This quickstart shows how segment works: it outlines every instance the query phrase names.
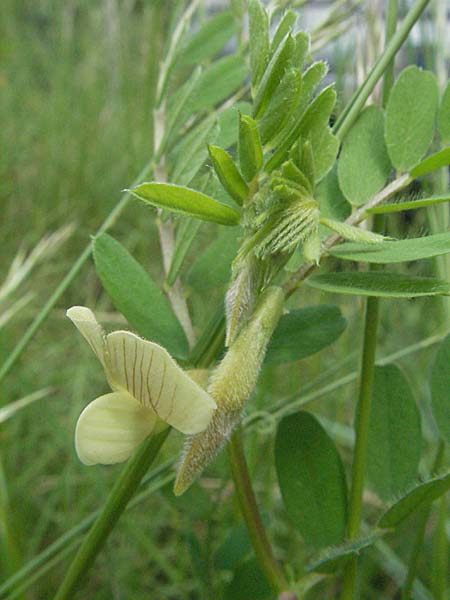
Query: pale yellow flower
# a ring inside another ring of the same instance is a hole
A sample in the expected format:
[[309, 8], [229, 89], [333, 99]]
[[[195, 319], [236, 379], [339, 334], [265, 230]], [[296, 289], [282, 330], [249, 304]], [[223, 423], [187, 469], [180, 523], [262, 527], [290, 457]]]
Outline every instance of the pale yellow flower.
[[112, 392], [101, 396], [91, 402], [82, 412], [77, 423], [75, 435], [75, 447], [80, 460], [87, 465], [117, 463], [127, 460], [139, 444], [148, 436], [169, 425], [185, 434], [196, 434], [206, 429], [216, 408], [214, 400], [182, 370], [164, 348], [152, 342], [147, 341], [128, 331], [115, 331], [106, 335], [89, 308], [76, 306], [67, 311], [67, 315], [90, 345], [103, 367]]

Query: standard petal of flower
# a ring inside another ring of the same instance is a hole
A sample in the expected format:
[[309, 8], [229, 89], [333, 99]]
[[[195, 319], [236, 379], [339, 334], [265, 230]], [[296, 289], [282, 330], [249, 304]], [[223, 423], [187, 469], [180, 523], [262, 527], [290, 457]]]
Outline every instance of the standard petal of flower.
[[125, 390], [140, 402], [143, 406], [152, 408], [161, 419], [183, 433], [192, 434], [202, 431], [208, 426], [216, 405], [211, 396], [196, 383], [181, 369], [164, 348], [154, 343], [144, 340], [129, 332], [117, 331], [106, 336], [107, 355], [107, 372], [114, 389]]
[[153, 430], [158, 419], [153, 411], [144, 407], [128, 394], [121, 392], [115, 392], [101, 396], [89, 404], [83, 411], [78, 420], [75, 433], [75, 444], [77, 453], [81, 461], [86, 465], [119, 463], [128, 459], [136, 448]]
[[86, 307], [78, 306], [74, 306], [67, 310], [66, 315], [74, 324], [89, 344], [96, 355], [105, 368], [104, 349], [104, 343], [105, 335], [103, 329], [96, 319], [92, 311]]

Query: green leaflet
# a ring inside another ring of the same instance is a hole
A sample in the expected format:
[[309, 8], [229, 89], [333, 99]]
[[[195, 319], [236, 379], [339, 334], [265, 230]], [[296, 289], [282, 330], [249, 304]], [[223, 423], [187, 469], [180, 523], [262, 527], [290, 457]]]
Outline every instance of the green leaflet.
[[291, 310], [288, 314], [282, 316], [278, 325], [268, 345], [265, 361], [266, 364], [281, 364], [301, 359], [318, 352], [335, 342], [345, 330], [347, 324], [339, 308], [334, 305], [320, 305]]
[[251, 181], [261, 168], [263, 163], [263, 152], [257, 122], [249, 116], [240, 114], [239, 117], [239, 127], [238, 150], [240, 169], [244, 177], [247, 181]]
[[290, 60], [295, 49], [295, 40], [289, 32], [285, 37], [276, 50], [269, 62], [262, 78], [260, 82], [254, 99], [253, 114], [255, 119], [260, 118], [266, 109], [269, 101], [283, 77]]
[[246, 183], [239, 172], [231, 157], [226, 151], [219, 147], [210, 145], [208, 147], [213, 166], [217, 176], [225, 189], [236, 202], [241, 205], [244, 203], [248, 196], [249, 191]]
[[316, 200], [319, 202], [321, 215], [326, 218], [330, 218], [341, 221], [345, 220], [351, 214], [351, 206], [345, 198], [341, 191], [338, 183], [337, 168], [337, 164], [335, 164], [331, 171], [327, 175], [317, 186], [315, 192]]
[[414, 178], [428, 174], [443, 167], [448, 167], [450, 164], [450, 146], [440, 151], [429, 156], [411, 169], [410, 174], [412, 178]]
[[174, 357], [185, 358], [189, 349], [184, 332], [173, 311], [166, 297], [149, 275], [121, 244], [107, 234], [103, 234], [93, 241], [93, 252], [96, 270], [106, 292], [111, 299], [113, 304], [126, 318], [130, 324], [139, 334], [145, 338], [163, 345]]
[[236, 144], [238, 139], [239, 117], [239, 113], [250, 115], [251, 111], [251, 105], [246, 102], [239, 102], [234, 105], [220, 112], [217, 119], [220, 132], [219, 137], [222, 148], [228, 148]]
[[[352, 242], [356, 242], [363, 243], [365, 247], [367, 246], [372, 247], [376, 244], [378, 248], [385, 239], [382, 235], [373, 232], [362, 228], [350, 225], [344, 222], [338, 221], [324, 217], [319, 220], [321, 224], [338, 234], [339, 236]], [[330, 252], [334, 252], [333, 248]]]
[[235, 21], [231, 12], [225, 11], [214, 16], [201, 25], [199, 30], [191, 37], [186, 45], [182, 47], [177, 60], [178, 65], [184, 65], [197, 64], [207, 59], [213, 58], [223, 47], [226, 43], [235, 33]]
[[439, 348], [432, 368], [431, 379], [432, 407], [434, 418], [444, 440], [450, 443], [450, 335], [448, 335], [442, 343]]
[[269, 59], [269, 51], [270, 47], [269, 34], [269, 26], [268, 17], [266, 12], [258, 0], [249, 0], [248, 6], [249, 22], [250, 61], [252, 81], [252, 91], [255, 91], [266, 69]]
[[166, 281], [169, 286], [172, 286], [176, 281], [185, 259], [201, 225], [200, 221], [196, 219], [184, 219], [179, 226], [176, 237], [175, 247], [170, 267]]
[[[277, 49], [287, 34], [291, 32], [294, 27], [297, 20], [297, 13], [291, 10], [287, 10], [284, 14], [280, 21], [272, 40], [270, 51], [272, 55]], [[295, 62], [294, 64], [296, 67], [297, 65]]]
[[316, 178], [315, 175], [315, 161], [311, 142], [308, 140], [302, 144], [297, 144], [297, 157], [298, 159], [296, 165], [308, 180], [311, 191], [314, 191]]
[[383, 204], [367, 210], [367, 213], [372, 214], [381, 214], [397, 212], [408, 210], [412, 210], [420, 208], [432, 206], [450, 201], [450, 195], [445, 196], [437, 196], [406, 202], [399, 202], [388, 204]]
[[375, 368], [367, 458], [367, 476], [373, 488], [382, 499], [390, 499], [406, 489], [416, 479], [422, 444], [420, 417], [409, 383], [402, 372], [395, 364]]
[[304, 67], [306, 60], [307, 60], [310, 48], [310, 35], [306, 32], [300, 31], [295, 34], [294, 38], [296, 45], [292, 57], [292, 65], [300, 70]]
[[137, 198], [153, 206], [203, 220], [210, 221], [226, 225], [237, 225], [240, 220], [240, 214], [235, 210], [198, 191], [186, 187], [170, 184], [152, 182], [141, 184], [131, 191]]
[[434, 132], [439, 93], [435, 75], [428, 71], [424, 71], [413, 65], [403, 70], [394, 85], [391, 91], [386, 111], [386, 128], [385, 133], [388, 153], [395, 168], [400, 171], [406, 171], [415, 165], [423, 157], [431, 143]]
[[192, 114], [189, 101], [195, 87], [201, 74], [201, 69], [197, 68], [189, 78], [171, 98], [168, 103], [164, 141], [161, 147], [165, 148], [167, 144], [170, 150], [174, 142], [179, 135], [179, 130], [186, 121]]
[[441, 139], [444, 144], [450, 144], [450, 79], [446, 86], [440, 105], [437, 118], [438, 128]]
[[172, 163], [171, 178], [180, 185], [188, 186], [199, 171], [208, 157], [207, 146], [208, 143], [213, 143], [217, 137], [219, 132], [216, 119], [212, 116], [208, 116], [191, 129], [175, 146], [174, 151], [169, 155]]
[[[306, 176], [305, 172], [295, 165], [293, 161], [289, 160], [282, 165], [281, 172], [282, 176], [281, 178], [275, 174], [272, 177], [272, 188], [276, 187], [273, 184], [279, 180], [279, 183], [288, 185], [297, 184], [298, 188], [302, 195], [304, 194], [305, 198], [309, 198], [313, 193], [313, 187], [314, 183], [310, 178]], [[303, 151], [302, 154], [306, 154]]]
[[268, 143], [283, 127], [289, 119], [293, 110], [297, 103], [301, 89], [302, 81], [302, 77], [300, 71], [296, 69], [288, 69], [272, 97], [270, 98], [268, 107], [259, 124], [261, 139], [263, 144]]
[[311, 123], [307, 134], [306, 141], [302, 142], [302, 138], [291, 148], [289, 155], [294, 161], [310, 181], [311, 189], [325, 177], [332, 167], [335, 161], [339, 147], [339, 141], [332, 133], [325, 119], [316, 119]]
[[[308, 139], [311, 132], [317, 131], [317, 128], [326, 126], [336, 101], [336, 93], [331, 85], [323, 90], [310, 104], [297, 124], [286, 136], [280, 144], [280, 145], [267, 162], [265, 168], [267, 172], [270, 172], [279, 166], [284, 161], [289, 150], [298, 139]], [[313, 134], [311, 134], [311, 142], [313, 145]]]
[[307, 412], [302, 411], [296, 414], [285, 417], [278, 426], [275, 444], [275, 460], [278, 479], [281, 492], [287, 512], [307, 543], [319, 548], [340, 543], [343, 539], [345, 531], [347, 511], [347, 490], [343, 465], [334, 443], [314, 416]]
[[450, 472], [443, 475], [418, 484], [412, 488], [386, 510], [379, 520], [378, 526], [384, 528], [394, 528], [410, 515], [419, 509], [430, 504], [435, 500], [447, 492], [450, 488]]
[[231, 277], [231, 264], [235, 257], [239, 248], [240, 240], [242, 233], [241, 229], [237, 227], [235, 228], [227, 228], [218, 233], [213, 242], [203, 251], [198, 256], [187, 275], [187, 283], [197, 291], [202, 291], [227, 284]]
[[304, 257], [306, 261], [315, 263], [317, 265], [319, 264], [321, 255], [321, 239], [319, 233], [318, 227], [311, 233], [312, 234], [303, 241], [301, 250]]
[[342, 244], [331, 249], [329, 253], [338, 258], [360, 262], [377, 263], [382, 264], [404, 262], [429, 258], [450, 252], [450, 232], [447, 232], [419, 238], [415, 238], [396, 241], [385, 241], [379, 244], [349, 243]]
[[334, 164], [339, 148], [339, 141], [333, 134], [327, 123], [318, 123], [313, 125], [309, 131], [309, 138], [311, 143], [314, 159], [314, 179], [316, 183], [320, 182], [328, 173]]
[[[285, 137], [289, 135], [292, 129], [297, 125], [314, 94], [319, 84], [325, 76], [328, 70], [327, 63], [319, 61], [312, 64], [302, 75], [302, 86], [300, 96], [296, 107], [294, 113], [291, 117], [285, 132], [282, 132], [277, 136], [275, 146], [283, 142]], [[309, 47], [309, 37], [308, 40], [308, 45], [306, 45], [306, 38], [304, 42], [304, 51], [306, 52]], [[296, 67], [297, 67], [297, 63], [293, 63]]]
[[311, 276], [304, 281], [309, 285], [327, 292], [354, 295], [399, 298], [406, 298], [437, 295], [450, 295], [450, 283], [431, 277], [418, 277], [405, 274], [382, 272], [339, 272], [337, 273], [325, 273]]
[[[336, 102], [336, 93], [332, 85], [323, 89], [320, 93], [308, 107], [305, 112], [300, 122], [298, 132], [301, 138], [306, 139], [317, 127], [327, 125], [332, 111]], [[312, 138], [311, 141], [314, 149], [314, 141]]]
[[189, 106], [191, 114], [210, 109], [227, 98], [240, 87], [246, 75], [247, 70], [244, 60], [238, 55], [231, 55], [220, 59], [214, 62], [203, 71], [199, 78], [191, 95]]
[[199, 183], [196, 187], [219, 202], [230, 207], [234, 209], [239, 210], [236, 206], [236, 202], [231, 198], [229, 194], [224, 188], [217, 177], [213, 169], [210, 169], [206, 175], [207, 181], [206, 187], [204, 189], [200, 186], [201, 180], [199, 177], [198, 182]]
[[342, 567], [351, 559], [360, 555], [361, 551], [371, 546], [387, 532], [375, 531], [370, 535], [346, 542], [338, 546], [326, 548], [308, 562], [306, 566], [306, 571], [309, 572], [315, 571], [321, 573], [330, 574], [335, 572]]
[[391, 165], [384, 138], [384, 114], [382, 109], [376, 106], [369, 106], [363, 110], [354, 125], [346, 136], [338, 162], [338, 175], [340, 187], [345, 197], [354, 205], [358, 206], [363, 204], [379, 191], [385, 184], [391, 171]]
[[[234, 55], [215, 61], [203, 70], [197, 68], [169, 102], [166, 131], [166, 139], [172, 146], [177, 137], [180, 128], [191, 116], [203, 111], [212, 109], [215, 105], [224, 100], [240, 86], [246, 74], [245, 65], [242, 59], [238, 56]], [[180, 147], [186, 144], [186, 138], [192, 134], [192, 129], [188, 134], [183, 136], [180, 143], [175, 148], [175, 153], [180, 153]], [[210, 118], [203, 119], [203, 123], [208, 122], [213, 124]], [[199, 138], [194, 134], [195, 141]], [[199, 129], [203, 128], [200, 123]]]
[[303, 83], [298, 105], [293, 120], [298, 121], [306, 109], [308, 104], [312, 98], [318, 86], [327, 73], [328, 71], [328, 64], [322, 61], [318, 61], [313, 63], [303, 74]]
[[304, 77], [302, 92], [299, 104], [299, 110], [304, 111], [307, 105], [312, 98], [317, 88], [328, 72], [328, 64], [323, 61], [318, 61], [310, 65], [303, 75], [303, 79]]

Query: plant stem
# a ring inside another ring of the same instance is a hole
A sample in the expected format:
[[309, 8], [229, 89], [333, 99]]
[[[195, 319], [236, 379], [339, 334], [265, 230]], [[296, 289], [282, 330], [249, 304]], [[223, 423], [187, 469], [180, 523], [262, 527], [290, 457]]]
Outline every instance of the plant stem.
[[[360, 528], [362, 517], [364, 484], [369, 433], [375, 363], [380, 302], [378, 297], [369, 297], [366, 302], [365, 320], [359, 396], [358, 403], [358, 408], [355, 418], [355, 444], [352, 471], [349, 511], [349, 519], [347, 527], [347, 536], [349, 540], [357, 538], [360, 533]], [[352, 600], [355, 596], [357, 573], [357, 558], [352, 558], [344, 569], [343, 585], [341, 597], [342, 600]], [[373, 230], [381, 233], [384, 229], [384, 215], [375, 215]], [[378, 270], [381, 265], [371, 265], [371, 270]]]
[[241, 431], [239, 428], [233, 435], [228, 446], [228, 452], [234, 484], [239, 505], [248, 530], [249, 536], [258, 562], [275, 592], [279, 593], [288, 589], [288, 583], [281, 568], [274, 557], [257, 505], [245, 457], [242, 439]]
[[[367, 298], [366, 305], [365, 325], [359, 399], [355, 430], [356, 436], [352, 472], [348, 529], [347, 534], [349, 539], [355, 539], [359, 534], [362, 517], [364, 484], [368, 443], [373, 386], [379, 316], [379, 297]], [[344, 570], [343, 585], [341, 596], [342, 600], [353, 600], [356, 592], [358, 563], [357, 558], [353, 558], [346, 566]], [[392, 45], [396, 36], [395, 32], [398, 16], [398, 0], [389, 0], [387, 13], [385, 39], [387, 46], [384, 55]], [[383, 94], [383, 105], [386, 106], [394, 78], [394, 52], [384, 67]], [[383, 232], [385, 224], [384, 216], [380, 215], [380, 219], [374, 218], [374, 231]], [[344, 124], [341, 129], [341, 135], [345, 135]], [[380, 267], [372, 265], [370, 270], [375, 270]], [[351, 111], [346, 118], [350, 119]]]
[[166, 427], [162, 432], [149, 436], [141, 445], [135, 454], [129, 461], [111, 491], [107, 500], [94, 524], [87, 535], [74, 558], [56, 595], [53, 600], [67, 600], [72, 597], [114, 527], [140, 483], [147, 470], [154, 460], [160, 448], [170, 432], [170, 428]]
[[333, 133], [342, 141], [356, 120], [362, 108], [385, 71], [406, 39], [410, 31], [431, 0], [417, 0], [409, 12], [385, 49], [374, 65], [363, 84], [356, 92], [336, 122], [333, 129]]
[[[349, 517], [347, 536], [350, 540], [356, 538], [359, 534], [362, 514], [364, 482], [370, 420], [373, 381], [379, 311], [379, 303], [378, 298], [368, 298], [366, 304], [365, 324], [360, 388], [358, 404], [358, 411], [355, 426], [355, 434], [356, 432], [354, 455], [352, 467], [352, 480], [350, 496]], [[341, 600], [353, 600], [355, 592], [357, 561], [353, 558], [345, 568]]]
[[[387, 9], [385, 35], [385, 44], [388, 44], [395, 34], [398, 18], [398, 0], [389, 0]], [[382, 102], [383, 107], [386, 108], [389, 97], [394, 81], [394, 75], [395, 63], [393, 57], [386, 67], [383, 79]]]

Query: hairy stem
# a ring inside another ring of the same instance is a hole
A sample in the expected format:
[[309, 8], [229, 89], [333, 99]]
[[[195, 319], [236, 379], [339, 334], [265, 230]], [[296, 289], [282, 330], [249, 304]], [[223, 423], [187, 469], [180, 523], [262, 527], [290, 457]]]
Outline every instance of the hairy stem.
[[93, 564], [95, 558], [103, 546], [136, 490], [146, 472], [156, 457], [160, 448], [170, 432], [170, 428], [166, 427], [162, 432], [148, 437], [129, 461], [116, 482], [98, 517], [83, 542], [74, 558], [56, 595], [53, 600], [67, 600], [71, 598], [81, 583], [88, 570]]
[[288, 583], [281, 568], [274, 557], [257, 505], [244, 452], [241, 432], [239, 428], [233, 435], [228, 446], [228, 452], [235, 489], [241, 512], [246, 524], [250, 539], [258, 562], [275, 592], [279, 593], [288, 590]]

